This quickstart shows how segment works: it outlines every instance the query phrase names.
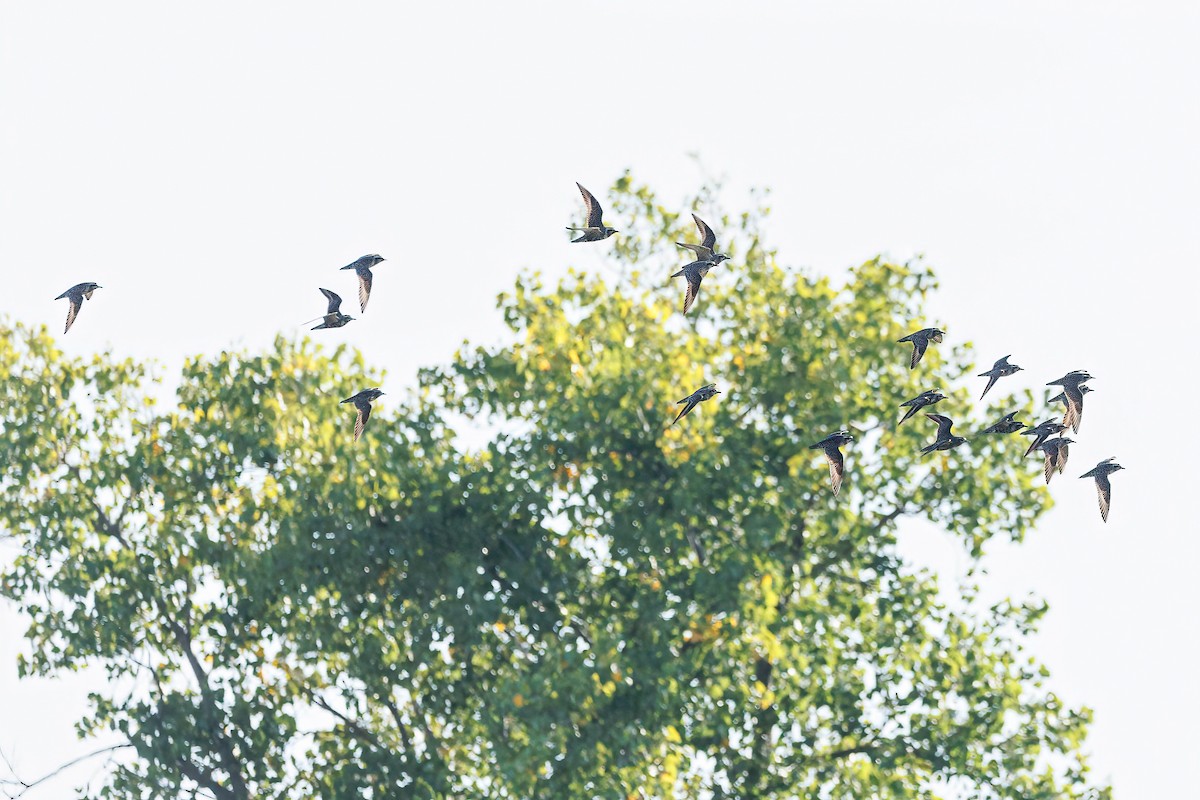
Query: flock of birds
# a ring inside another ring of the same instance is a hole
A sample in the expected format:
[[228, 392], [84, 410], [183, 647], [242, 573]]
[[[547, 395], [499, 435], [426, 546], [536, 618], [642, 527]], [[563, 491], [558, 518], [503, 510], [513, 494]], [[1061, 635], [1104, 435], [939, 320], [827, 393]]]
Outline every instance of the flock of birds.
[[[1006, 435], [1026, 429], [1021, 435], [1033, 437], [1025, 456], [1039, 450], [1044, 455], [1044, 473], [1047, 485], [1054, 474], [1064, 472], [1069, 446], [1075, 441], [1063, 435], [1068, 429], [1077, 434], [1082, 416], [1084, 395], [1092, 390], [1084, 384], [1094, 378], [1085, 371], [1075, 370], [1045, 385], [1063, 387], [1063, 392], [1048, 402], [1065, 404], [1063, 420], [1050, 419], [1030, 427], [1016, 420], [1014, 411], [981, 432], [985, 434]], [[696, 301], [704, 276], [730, 257], [716, 251], [716, 236], [711, 227], [693, 213], [693, 218], [702, 240], [700, 244], [676, 243], [696, 257], [670, 277], [685, 277], [686, 283], [682, 313], [687, 314]], [[566, 228], [580, 234], [572, 243], [601, 241], [619, 232], [603, 223], [603, 209], [592, 193], [577, 183], [585, 204], [586, 225]], [[839, 430], [809, 447], [822, 451], [828, 460], [832, 492], [836, 498], [843, 482], [845, 463], [841, 449], [854, 440], [848, 430]], [[1109, 457], [1079, 477], [1095, 480], [1102, 520], [1107, 521], [1111, 499], [1110, 474], [1124, 468]], [[340, 269], [356, 271], [360, 311], [365, 313], [373, 282], [372, 268], [386, 259], [371, 253]], [[920, 451], [924, 454], [952, 449], [966, 442], [966, 438], [952, 434], [953, 420], [941, 414], [924, 413], [938, 425], [935, 440]], [[355, 406], [354, 442], [360, 439], [371, 413], [372, 402], [385, 393], [372, 387], [341, 401]], [[319, 288], [328, 302], [325, 314], [309, 322], [320, 321], [312, 330], [342, 327], [355, 318], [341, 312], [342, 297], [327, 288]], [[937, 328], [925, 328], [897, 341], [913, 345], [909, 369], [916, 369], [931, 343], [942, 343], [945, 333]], [[56, 298], [70, 301], [64, 334], [72, 327], [82, 306], [100, 286], [92, 281], [75, 285]], [[711, 382], [676, 402], [683, 407], [671, 424], [676, 424], [700, 404], [721, 393]], [[926, 391], [900, 405], [907, 408], [898, 425], [946, 398], [938, 391]], [[1013, 375], [1023, 368], [1010, 363], [1007, 355], [978, 377], [988, 377], [981, 400], [1000, 378]]]

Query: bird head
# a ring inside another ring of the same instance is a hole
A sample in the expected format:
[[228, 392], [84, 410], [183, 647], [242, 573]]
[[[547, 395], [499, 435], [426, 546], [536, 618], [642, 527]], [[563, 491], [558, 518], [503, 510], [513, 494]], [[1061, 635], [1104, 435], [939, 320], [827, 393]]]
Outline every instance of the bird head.
[[714, 253], [711, 260], [714, 265], [720, 264], [722, 261], [729, 260], [729, 256], [719, 253]]

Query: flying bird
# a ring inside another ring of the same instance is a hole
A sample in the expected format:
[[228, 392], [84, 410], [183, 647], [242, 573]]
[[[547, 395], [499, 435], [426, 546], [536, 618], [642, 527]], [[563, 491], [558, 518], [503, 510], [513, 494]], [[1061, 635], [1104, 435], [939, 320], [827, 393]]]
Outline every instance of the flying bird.
[[354, 269], [358, 279], [358, 295], [360, 302], [360, 311], [364, 313], [370, 294], [373, 281], [372, 267], [386, 259], [377, 254], [371, 254], [362, 256], [350, 264], [339, 269], [342, 270]]
[[721, 392], [715, 389], [715, 383], [705, 385], [689, 395], [676, 402], [676, 404], [686, 404], [682, 411], [677, 415], [672, 424], [673, 425], [683, 417], [690, 413], [697, 404], [711, 399]]
[[603, 211], [596, 199], [589, 191], [577, 182], [576, 184], [584, 199], [587, 218], [586, 226], [581, 228], [568, 226], [567, 230], [582, 232], [582, 235], [572, 241], [573, 243], [599, 241], [607, 238], [617, 232], [615, 229], [605, 226], [602, 221]]
[[1065, 437], [1046, 439], [1038, 448], [1045, 456], [1044, 472], [1047, 485], [1050, 481], [1054, 472], [1063, 473], [1068, 457], [1068, 446], [1075, 441]]
[[363, 390], [348, 398], [341, 401], [341, 404], [352, 403], [357, 411], [353, 436], [355, 443], [360, 438], [371, 413], [372, 407], [370, 403], [385, 393], [376, 388]]
[[716, 236], [712, 229], [694, 213], [692, 215], [696, 225], [702, 237], [702, 243], [698, 245], [686, 243], [677, 243], [677, 245], [693, 252], [699, 261], [708, 261], [714, 266], [729, 258], [726, 254], [715, 252]]
[[1009, 434], [1020, 430], [1027, 426], [1015, 420], [1015, 417], [1018, 412], [1010, 412], [994, 424], [985, 429], [982, 433], [987, 434]]
[[70, 330], [81, 308], [84, 299], [91, 299], [93, 292], [99, 288], [104, 288], [93, 282], [85, 282], [76, 285], [67, 290], [54, 299], [69, 299], [69, 308], [64, 330], [64, 334]]
[[1075, 370], [1056, 380], [1047, 383], [1046, 385], [1061, 385], [1067, 408], [1062, 423], [1077, 433], [1081, 422], [1083, 401], [1083, 383], [1094, 378], [1085, 371]]
[[926, 416], [937, 423], [938, 429], [935, 441], [921, 450], [922, 454], [928, 454], [938, 450], [949, 450], [966, 442], [966, 438], [951, 434], [953, 422], [950, 418], [943, 415], [926, 413]]
[[916, 397], [902, 403], [901, 407], [909, 406], [908, 409], [898, 424], [901, 424], [923, 408], [930, 406], [939, 402], [946, 397], [939, 392], [935, 391], [925, 391]]
[[[1067, 398], [1065, 392], [1060, 392], [1059, 394], [1051, 398], [1046, 402], [1050, 403], [1061, 403], [1067, 406]], [[1085, 385], [1080, 385], [1080, 392], [1085, 395], [1095, 390]]]
[[318, 319], [322, 320], [321, 324], [316, 326], [311, 330], [342, 327], [354, 318], [340, 312], [341, 297], [328, 289], [320, 288], [321, 293], [329, 300], [326, 314]]
[[1011, 356], [1008, 355], [996, 361], [991, 369], [978, 375], [981, 377], [989, 377], [988, 383], [980, 397], [981, 400], [993, 386], [1000, 377], [1004, 377], [1012, 375], [1023, 369], [1016, 365], [1011, 364], [1007, 361]]
[[1034, 437], [1033, 441], [1023, 456], [1027, 457], [1050, 437], [1061, 433], [1067, 429], [1066, 425], [1060, 423], [1055, 420], [1049, 420], [1041, 423], [1022, 432], [1021, 435]]
[[913, 351], [910, 363], [910, 370], [915, 368], [924, 355], [930, 343], [942, 343], [945, 333], [937, 328], [926, 328], [908, 335], [898, 340], [899, 343], [911, 342], [913, 346]]
[[848, 431], [843, 429], [828, 436], [819, 442], [810, 445], [808, 449], [819, 449], [823, 451], [829, 464], [831, 486], [834, 496], [838, 496], [842, 484], [844, 471], [844, 457], [839, 449], [855, 439]]
[[1115, 462], [1115, 457], [1111, 457], [1100, 462], [1092, 469], [1080, 476], [1080, 478], [1094, 478], [1096, 484], [1102, 521], [1106, 522], [1109, 511], [1111, 498], [1111, 487], [1109, 476], [1113, 473], [1124, 468]]
[[695, 302], [703, 278], [716, 263], [702, 260], [697, 260], [686, 265], [679, 271], [671, 275], [672, 278], [681, 276], [685, 277], [687, 283], [683, 307], [683, 314], [687, 313]]

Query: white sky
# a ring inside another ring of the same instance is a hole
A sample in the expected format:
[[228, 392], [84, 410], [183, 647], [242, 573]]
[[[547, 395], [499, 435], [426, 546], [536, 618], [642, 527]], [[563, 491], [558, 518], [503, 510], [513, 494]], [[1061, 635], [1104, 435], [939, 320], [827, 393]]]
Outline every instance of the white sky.
[[[80, 280], [104, 284], [62, 345], [75, 354], [111, 347], [119, 354], [158, 358], [171, 373], [185, 355], [237, 346], [258, 348], [324, 310], [317, 286], [335, 288], [353, 305], [353, 279], [335, 270], [367, 251], [385, 255], [366, 317], [321, 338], [354, 343], [401, 388], [421, 365], [446, 361], [463, 340], [494, 341], [502, 328], [493, 300], [524, 267], [603, 269], [602, 248], [568, 247], [561, 229], [581, 213], [574, 180], [600, 192], [627, 167], [667, 198], [682, 198], [701, 178], [688, 152], [728, 179], [727, 208], [740, 208], [751, 185], [773, 189], [769, 235], [785, 262], [836, 275], [881, 251], [900, 258], [923, 252], [943, 281], [929, 309], [956, 341], [974, 341], [984, 362], [1008, 353], [1027, 370], [999, 386], [1014, 391], [1083, 367], [1098, 376], [1068, 473], [1052, 486], [1058, 505], [1022, 547], [991, 545], [987, 596], [1037, 594], [1052, 604], [1033, 651], [1053, 670], [1052, 686], [1069, 702], [1094, 707], [1093, 766], [1125, 797], [1185, 797], [1200, 695], [1196, 682], [1199, 537], [1184, 516], [1197, 480], [1195, 426], [1160, 417], [1189, 410], [1197, 389], [1192, 334], [1200, 243], [1200, 9], [1185, 3], [645, 3], [398, 3], [0, 3], [0, 263], [4, 278], [0, 313], [61, 330], [67, 304], [50, 299]], [[95, 745], [75, 741], [72, 727], [96, 678], [15, 682], [20, 621], [0, 609], [0, 745], [27, 778]], [[903, 543], [909, 556], [938, 568], [950, 588], [971, 564], [958, 547], [923, 526], [911, 526]], [[1101, 525], [1091, 485], [1074, 477], [1110, 454], [1121, 460], [1109, 525]], [[86, 767], [31, 798], [70, 798]]]

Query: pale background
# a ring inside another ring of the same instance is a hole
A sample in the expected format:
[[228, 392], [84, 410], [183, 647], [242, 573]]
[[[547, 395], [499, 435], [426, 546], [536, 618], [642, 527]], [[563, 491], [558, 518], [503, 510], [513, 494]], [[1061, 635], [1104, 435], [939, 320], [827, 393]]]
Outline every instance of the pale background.
[[[1181, 798], [1194, 791], [1197, 630], [1196, 452], [1194, 322], [1200, 252], [1200, 12], [1193, 4], [1033, 3], [634, 3], [205, 3], [0, 3], [0, 314], [61, 330], [67, 305], [51, 298], [84, 279], [104, 284], [61, 345], [71, 353], [113, 352], [158, 359], [169, 376], [185, 355], [236, 347], [262, 348], [324, 310], [317, 285], [339, 289], [357, 317], [352, 278], [335, 270], [367, 251], [384, 254], [368, 314], [322, 340], [353, 343], [390, 374], [384, 388], [401, 391], [421, 365], [444, 362], [463, 341], [498, 341], [503, 329], [493, 301], [522, 268], [604, 270], [604, 246], [569, 246], [561, 228], [581, 215], [576, 179], [599, 193], [627, 167], [671, 201], [695, 189], [703, 177], [689, 153], [727, 180], [726, 207], [741, 208], [751, 185], [773, 188], [768, 235], [786, 263], [833, 275], [881, 251], [900, 259], [923, 252], [943, 281], [929, 308], [955, 341], [973, 340], [985, 365], [1006, 352], [1027, 369], [998, 390], [1036, 385], [1076, 367], [1097, 375], [1069, 472], [1052, 486], [1058, 504], [1023, 546], [990, 545], [985, 596], [1038, 594], [1052, 609], [1031, 648], [1052, 670], [1051, 686], [1070, 703], [1094, 707], [1093, 765], [1122, 798]], [[27, 780], [96, 744], [76, 742], [72, 725], [99, 676], [17, 682], [14, 664], [23, 624], [10, 606], [0, 605], [0, 747]], [[940, 570], [949, 595], [971, 565], [959, 546], [926, 526], [907, 527], [905, 555]], [[1091, 484], [1074, 477], [1110, 454], [1121, 459], [1109, 525], [1101, 525]], [[69, 798], [94, 769], [85, 766], [28, 797]]]

